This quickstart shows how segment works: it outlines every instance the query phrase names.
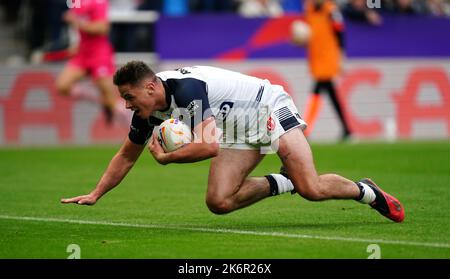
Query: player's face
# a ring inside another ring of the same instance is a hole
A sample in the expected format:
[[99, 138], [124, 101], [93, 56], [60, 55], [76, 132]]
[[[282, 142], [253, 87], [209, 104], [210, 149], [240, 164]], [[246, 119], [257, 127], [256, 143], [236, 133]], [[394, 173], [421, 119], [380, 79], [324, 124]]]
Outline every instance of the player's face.
[[132, 110], [139, 117], [144, 119], [149, 117], [158, 109], [157, 104], [157, 99], [158, 95], [155, 91], [156, 89], [154, 85], [149, 82], [144, 81], [139, 84], [134, 86], [128, 84], [119, 86], [119, 91], [121, 96], [126, 102], [126, 108]]

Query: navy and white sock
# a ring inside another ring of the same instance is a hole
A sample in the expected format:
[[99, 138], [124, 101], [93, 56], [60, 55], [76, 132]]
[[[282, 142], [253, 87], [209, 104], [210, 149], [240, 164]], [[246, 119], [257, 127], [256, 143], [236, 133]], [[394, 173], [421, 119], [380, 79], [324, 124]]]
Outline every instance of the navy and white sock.
[[357, 201], [364, 204], [369, 204], [373, 202], [376, 198], [376, 195], [372, 188], [370, 187], [366, 184], [362, 182], [356, 182], [356, 183], [360, 190], [360, 195]]
[[265, 176], [266, 178], [269, 182], [271, 195], [273, 196], [285, 193], [294, 190], [294, 187], [291, 181], [284, 176], [280, 174], [271, 174]]

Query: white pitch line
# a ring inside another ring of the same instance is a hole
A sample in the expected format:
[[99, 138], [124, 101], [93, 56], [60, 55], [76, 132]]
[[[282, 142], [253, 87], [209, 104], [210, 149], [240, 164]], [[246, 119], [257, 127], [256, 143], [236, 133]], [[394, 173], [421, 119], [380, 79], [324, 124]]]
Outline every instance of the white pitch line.
[[197, 232], [220, 233], [239, 234], [261, 236], [282, 237], [289, 238], [310, 239], [334, 241], [356, 242], [400, 245], [442, 248], [450, 248], [450, 243], [417, 242], [411, 241], [376, 239], [353, 238], [334, 236], [321, 236], [289, 233], [277, 232], [266, 232], [245, 230], [225, 229], [219, 229], [199, 227], [189, 227], [173, 225], [142, 224], [122, 223], [114, 222], [96, 221], [65, 219], [39, 217], [13, 216], [5, 215], [0, 215], [0, 219], [24, 221], [49, 222], [66, 223], [88, 225], [97, 225], [123, 227], [138, 228], [160, 229], [169, 230], [192, 231]]

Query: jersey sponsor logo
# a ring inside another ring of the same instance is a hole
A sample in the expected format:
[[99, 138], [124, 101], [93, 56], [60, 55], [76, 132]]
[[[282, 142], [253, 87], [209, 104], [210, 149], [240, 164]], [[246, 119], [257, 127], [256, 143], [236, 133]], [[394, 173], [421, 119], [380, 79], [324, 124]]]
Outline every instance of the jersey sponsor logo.
[[267, 130], [271, 132], [275, 129], [276, 125], [276, 123], [272, 117], [270, 116], [267, 121]]
[[219, 111], [216, 117], [217, 119], [221, 120], [225, 120], [228, 115], [233, 107], [234, 103], [235, 102], [224, 102], [220, 105], [219, 110]]
[[196, 113], [196, 112], [200, 107], [197, 101], [195, 100], [191, 102], [190, 102], [186, 108], [189, 113], [190, 117], [193, 117]]
[[186, 69], [188, 68], [179, 68], [175, 70], [178, 71], [182, 74], [188, 74], [192, 73], [188, 70]]

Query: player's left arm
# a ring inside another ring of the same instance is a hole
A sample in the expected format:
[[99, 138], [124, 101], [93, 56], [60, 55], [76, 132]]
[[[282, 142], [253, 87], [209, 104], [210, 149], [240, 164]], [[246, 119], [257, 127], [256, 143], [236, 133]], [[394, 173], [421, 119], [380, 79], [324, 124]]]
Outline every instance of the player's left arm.
[[[186, 116], [184, 120], [189, 123], [196, 137], [193, 142], [188, 144], [177, 150], [168, 153], [164, 153], [162, 148], [159, 143], [155, 134], [149, 146], [149, 150], [156, 160], [161, 164], [176, 163], [184, 163], [195, 162], [207, 159], [217, 155], [219, 148], [215, 119], [212, 115], [208, 98], [208, 91], [206, 83], [199, 79], [192, 77], [188, 77], [179, 80], [176, 89], [173, 93], [174, 99], [179, 108], [185, 108]], [[190, 75], [189, 71], [183, 74]]]
[[188, 163], [195, 162], [211, 158], [217, 156], [219, 149], [218, 136], [215, 121], [213, 117], [209, 117], [195, 126], [193, 131], [196, 136], [195, 140], [193, 142], [186, 145], [181, 148], [169, 153], [165, 153], [155, 135], [154, 134], [148, 147], [150, 152], [159, 163], [164, 165], [170, 163]]

